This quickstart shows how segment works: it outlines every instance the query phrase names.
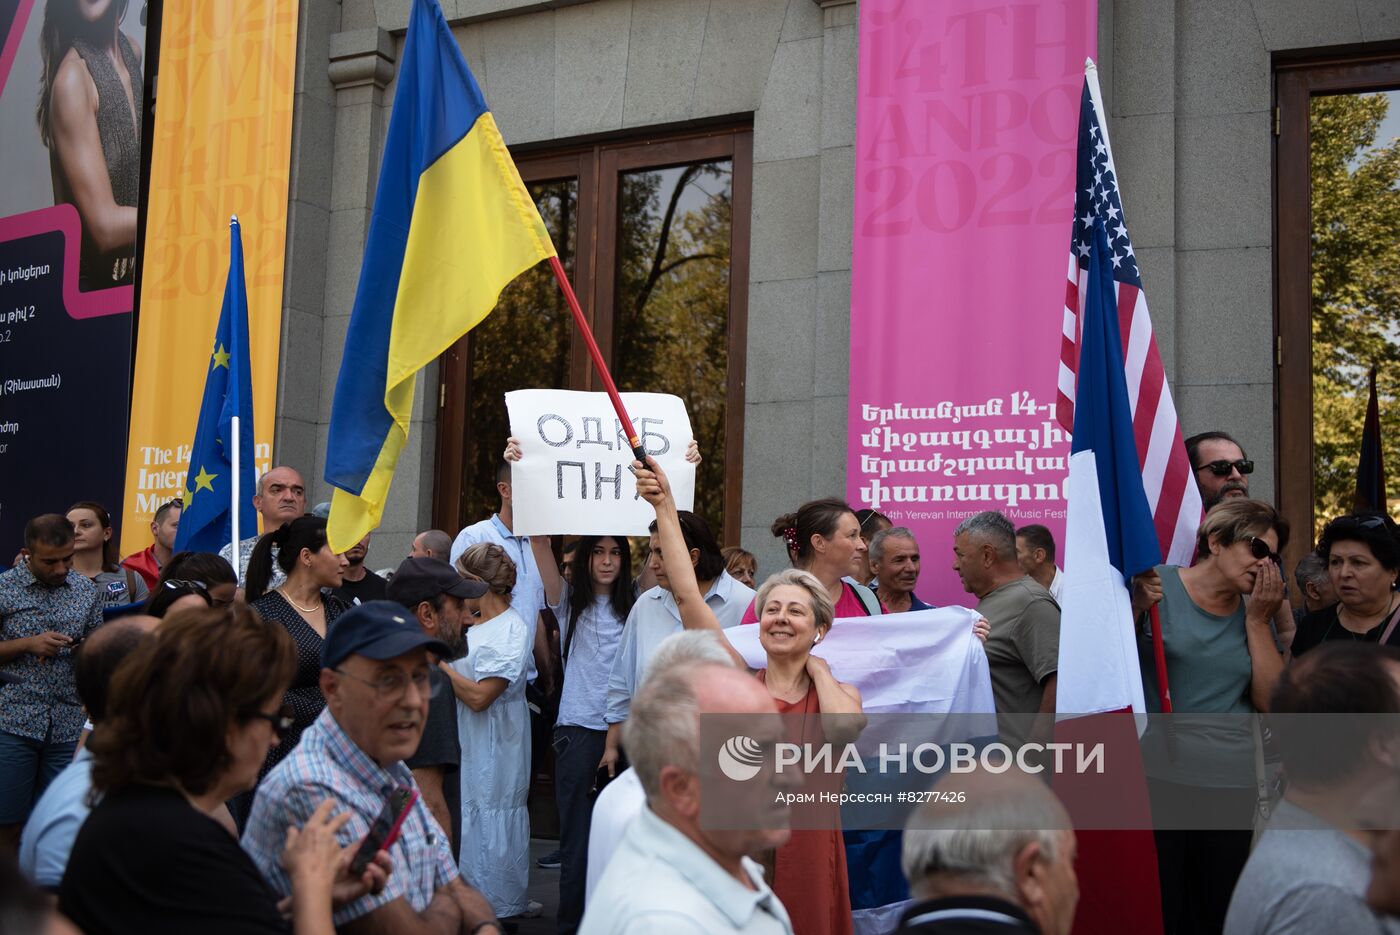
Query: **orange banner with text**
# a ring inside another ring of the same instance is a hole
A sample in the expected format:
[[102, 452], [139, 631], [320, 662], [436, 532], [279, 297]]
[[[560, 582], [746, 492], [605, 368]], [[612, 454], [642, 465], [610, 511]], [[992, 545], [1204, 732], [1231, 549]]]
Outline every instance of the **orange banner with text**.
[[297, 4], [279, 0], [241, 0], [237, 3], [212, 3], [205, 0], [166, 0], [164, 5], [143, 269], [123, 508], [121, 554], [136, 552], [151, 544], [149, 521], [161, 503], [181, 497], [228, 270], [230, 215], [239, 216], [244, 243], [255, 417], [255, 458], [259, 476], [270, 467], [278, 370], [296, 55]]

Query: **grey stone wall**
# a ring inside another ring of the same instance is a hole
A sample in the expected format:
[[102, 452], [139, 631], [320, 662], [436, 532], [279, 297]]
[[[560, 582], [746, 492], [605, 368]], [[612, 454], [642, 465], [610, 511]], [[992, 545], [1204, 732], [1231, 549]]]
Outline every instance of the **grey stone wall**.
[[[855, 0], [441, 0], [508, 143], [536, 143], [718, 117], [751, 115], [755, 131], [744, 460], [743, 541], [771, 571], [785, 560], [766, 526], [805, 499], [844, 491], [857, 34]], [[1274, 344], [1271, 239], [1271, 55], [1278, 51], [1400, 39], [1400, 6], [1386, 0], [1100, 0], [1100, 65], [1124, 200], [1162, 350], [1186, 432], [1219, 427], [1238, 435], [1259, 465], [1251, 489], [1266, 499], [1273, 497]], [[307, 474], [313, 502], [330, 497], [321, 477], [332, 394], [356, 283], [410, 0], [302, 0], [276, 456]], [[406, 552], [410, 535], [430, 522], [438, 378], [433, 366], [420, 379], [412, 432], [370, 562], [387, 565]]]
[[1127, 215], [1158, 338], [1185, 434], [1220, 428], [1238, 437], [1257, 465], [1250, 491], [1261, 499], [1273, 500], [1275, 463], [1275, 330], [1273, 316], [1272, 199], [1272, 55], [1284, 51], [1400, 39], [1400, 6], [1392, 0], [1176, 0], [1174, 7], [1159, 0], [1114, 0], [1110, 24], [1100, 24], [1100, 54], [1115, 65], [1104, 89], [1111, 118], [1111, 137]]
[[[509, 144], [535, 143], [713, 118], [753, 115], [754, 169], [745, 450], [744, 539], [773, 568], [782, 557], [765, 530], [772, 517], [812, 496], [839, 493], [843, 488], [856, 45], [854, 0], [606, 0], [522, 3], [505, 0], [444, 0], [444, 10]], [[307, 473], [313, 502], [330, 497], [321, 475], [333, 391], [361, 258], [398, 57], [410, 5], [408, 0], [303, 1], [282, 373], [276, 455]], [[370, 559], [371, 565], [405, 553], [412, 532], [430, 523], [438, 374], [431, 367], [420, 380], [413, 428]]]

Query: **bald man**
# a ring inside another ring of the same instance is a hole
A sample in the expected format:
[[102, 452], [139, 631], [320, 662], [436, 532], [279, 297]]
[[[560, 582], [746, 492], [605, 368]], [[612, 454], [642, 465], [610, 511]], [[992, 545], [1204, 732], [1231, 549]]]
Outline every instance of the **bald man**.
[[[306, 492], [303, 477], [294, 469], [284, 465], [274, 467], [260, 478], [253, 499], [253, 506], [261, 518], [262, 532], [267, 533], [306, 513]], [[255, 530], [253, 535], [242, 539], [239, 544], [238, 580], [241, 584], [245, 578], [248, 561], [259, 536]], [[279, 587], [286, 579], [285, 573], [277, 562], [278, 549], [274, 544], [272, 552], [272, 575], [268, 588]], [[225, 545], [218, 553], [233, 565], [231, 545]]]
[[414, 538], [408, 558], [437, 558], [445, 562], [449, 562], [452, 543], [452, 537], [442, 530], [432, 529], [420, 533]]

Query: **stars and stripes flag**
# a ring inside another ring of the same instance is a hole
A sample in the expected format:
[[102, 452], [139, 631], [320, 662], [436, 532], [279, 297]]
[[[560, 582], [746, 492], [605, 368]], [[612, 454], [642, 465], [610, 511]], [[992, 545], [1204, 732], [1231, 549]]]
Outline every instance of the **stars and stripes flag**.
[[1121, 335], [1125, 374], [1134, 435], [1143, 485], [1165, 563], [1185, 566], [1191, 563], [1202, 507], [1151, 322], [1137, 259], [1128, 232], [1094, 64], [1088, 63], [1081, 101], [1075, 210], [1069, 258], [1056, 417], [1067, 433], [1073, 431], [1081, 336], [1095, 217], [1102, 219], [1106, 232]]

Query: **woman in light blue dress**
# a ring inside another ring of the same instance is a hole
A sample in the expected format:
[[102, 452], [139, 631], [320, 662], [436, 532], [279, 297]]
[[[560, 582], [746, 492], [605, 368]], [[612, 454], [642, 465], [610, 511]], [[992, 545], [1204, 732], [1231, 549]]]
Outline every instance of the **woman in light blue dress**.
[[461, 749], [461, 874], [482, 893], [500, 918], [525, 915], [535, 910], [527, 896], [529, 861], [529, 822], [526, 800], [529, 779], [530, 723], [525, 697], [527, 658], [532, 645], [531, 630], [509, 603], [516, 576], [515, 564], [498, 545], [485, 543], [470, 547], [458, 560], [458, 569], [466, 577], [484, 581], [490, 590], [479, 599], [465, 601], [469, 611], [468, 652], [464, 658], [440, 665], [448, 675], [458, 702], [458, 730]]

